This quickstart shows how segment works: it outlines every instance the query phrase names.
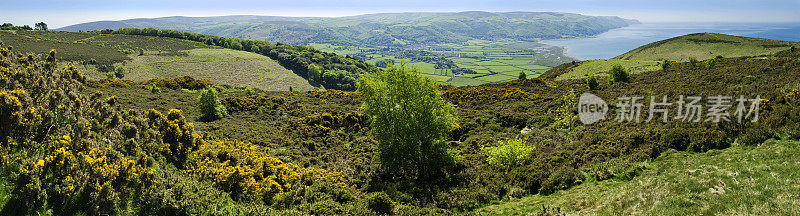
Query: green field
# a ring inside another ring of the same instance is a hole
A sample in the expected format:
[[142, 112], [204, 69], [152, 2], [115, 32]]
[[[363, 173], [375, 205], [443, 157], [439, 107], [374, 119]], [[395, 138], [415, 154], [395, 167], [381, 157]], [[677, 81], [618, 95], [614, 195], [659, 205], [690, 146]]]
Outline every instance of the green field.
[[[237, 87], [259, 88], [264, 90], [283, 91], [288, 90], [290, 86], [299, 91], [305, 91], [314, 89], [308, 81], [281, 66], [275, 61], [265, 56], [249, 52], [226, 49], [209, 49], [205, 48], [181, 51], [182, 55], [151, 55], [147, 54], [143, 56], [131, 55], [132, 60], [116, 64], [127, 69], [126, 79], [141, 81], [158, 78], [186, 76], [187, 75], [202, 79], [207, 79], [219, 85], [225, 84]], [[106, 75], [88, 67], [85, 73], [90, 79], [103, 79]]]
[[340, 55], [352, 55], [364, 54], [367, 62], [373, 64], [379, 61], [390, 59], [396, 62], [405, 61], [418, 68], [422, 74], [432, 78], [440, 83], [458, 86], [475, 85], [505, 82], [516, 79], [521, 71], [526, 73], [529, 78], [536, 77], [556, 65], [573, 60], [561, 53], [560, 48], [547, 46], [542, 44], [509, 40], [491, 41], [474, 39], [461, 44], [445, 43], [430, 45], [432, 55], [443, 56], [461, 68], [473, 69], [477, 74], [463, 74], [453, 75], [449, 69], [434, 69], [435, 64], [425, 62], [415, 61], [397, 56], [403, 51], [387, 52], [377, 48], [349, 46], [341, 46], [315, 43], [310, 45], [322, 51], [336, 53]]
[[[126, 73], [124, 78], [139, 81], [151, 79], [184, 76], [192, 76], [196, 78], [207, 79], [219, 85], [225, 84], [237, 87], [247, 87], [268, 90], [285, 91], [292, 87], [296, 90], [303, 91], [314, 89], [307, 80], [282, 67], [279, 63], [265, 56], [249, 52], [219, 48], [192, 41], [168, 38], [128, 35], [117, 35], [47, 31], [0, 31], [0, 41], [22, 52], [41, 53], [48, 53], [51, 49], [55, 49], [62, 65], [71, 64], [76, 65], [91, 79], [99, 79], [106, 78], [106, 73], [99, 71], [98, 65], [107, 65], [122, 66]], [[86, 63], [91, 59], [95, 59], [94, 64]], [[144, 55], [139, 55], [140, 50]]]
[[696, 33], [664, 40], [648, 44], [630, 51], [613, 59], [638, 60], [651, 60], [656, 61], [664, 59], [668, 59], [676, 61], [687, 61], [691, 58], [702, 60], [713, 58], [717, 56], [729, 57], [752, 56], [766, 55], [771, 54], [788, 49], [793, 45], [798, 45], [800, 43], [765, 39], [744, 37], [721, 34], [709, 33]]
[[612, 180], [585, 183], [579, 186], [550, 195], [534, 195], [496, 205], [487, 206], [477, 211], [483, 215], [527, 215], [541, 213], [543, 205], [552, 209], [557, 206], [564, 212], [571, 215], [719, 215], [791, 215], [800, 212], [800, 205], [796, 196], [800, 193], [800, 175], [797, 171], [800, 167], [796, 160], [800, 155], [800, 141], [780, 141], [770, 140], [758, 146], [739, 146], [721, 150], [715, 150], [704, 153], [668, 152], [646, 164], [647, 169], [639, 176], [629, 180]]
[[0, 31], [0, 40], [6, 45], [12, 46], [18, 50], [23, 52], [40, 53], [49, 53], [51, 49], [55, 49], [58, 54], [58, 58], [64, 61], [87, 61], [92, 59], [96, 60], [96, 64], [111, 64], [131, 60], [128, 54], [137, 54], [140, 48], [149, 53], [168, 53], [199, 48], [209, 48], [212, 47], [201, 43], [177, 39], [140, 36], [97, 34], [69, 32], [45, 31]]

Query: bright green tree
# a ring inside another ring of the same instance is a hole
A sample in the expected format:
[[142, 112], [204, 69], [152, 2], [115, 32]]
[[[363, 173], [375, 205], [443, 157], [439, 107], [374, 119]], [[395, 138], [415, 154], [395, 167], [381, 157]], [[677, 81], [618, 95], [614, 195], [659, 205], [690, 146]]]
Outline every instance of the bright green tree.
[[594, 74], [591, 74], [587, 79], [587, 84], [590, 90], [597, 90], [599, 85], [599, 84]]
[[666, 71], [669, 70], [670, 67], [672, 62], [668, 59], [664, 59], [661, 63], [662, 70]]
[[609, 80], [611, 83], [616, 82], [628, 82], [630, 78], [629, 77], [630, 75], [627, 69], [622, 66], [617, 64], [612, 66], [612, 69], [609, 70]]
[[392, 66], [382, 71], [362, 76], [359, 81], [358, 89], [362, 94], [362, 109], [364, 114], [369, 117], [373, 135], [379, 142], [379, 158], [383, 169], [389, 173], [406, 176], [413, 176], [423, 179], [428, 179], [436, 177], [443, 173], [447, 167], [453, 165], [458, 154], [449, 150], [445, 142], [449, 132], [456, 126], [456, 118], [453, 113], [455, 109], [453, 105], [442, 99], [438, 85], [429, 78], [420, 76], [417, 68], [406, 68], [404, 62], [397, 66]]
[[217, 92], [214, 88], [208, 88], [203, 90], [202, 90], [200, 95], [198, 99], [198, 107], [202, 114], [201, 118], [204, 120], [211, 121], [219, 119], [227, 115], [227, 111], [224, 105], [222, 105], [219, 99]]

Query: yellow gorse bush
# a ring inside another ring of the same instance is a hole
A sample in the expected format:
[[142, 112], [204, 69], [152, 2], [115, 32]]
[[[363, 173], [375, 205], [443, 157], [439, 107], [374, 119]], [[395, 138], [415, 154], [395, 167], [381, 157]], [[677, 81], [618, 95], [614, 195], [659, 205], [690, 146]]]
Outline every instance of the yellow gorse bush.
[[235, 199], [251, 201], [262, 201], [266, 203], [271, 203], [282, 194], [292, 189], [293, 185], [306, 181], [328, 181], [344, 186], [343, 178], [339, 173], [311, 168], [302, 168], [290, 163], [284, 163], [277, 159], [270, 156], [267, 149], [263, 149], [244, 142], [225, 140], [215, 141], [204, 142], [199, 146], [198, 150], [193, 152], [187, 165], [188, 172], [197, 179], [211, 181], [214, 186], [224, 191], [229, 191]]
[[[165, 116], [157, 111], [117, 110], [117, 98], [105, 96], [100, 92], [84, 94], [85, 77], [73, 66], [55, 68], [54, 51], [48, 57], [52, 62], [46, 62], [38, 55], [21, 58], [6, 58], [12, 55], [8, 49], [0, 48], [3, 53], [0, 63], [0, 165], [3, 170], [11, 170], [8, 177], [12, 196], [20, 199], [24, 206], [34, 210], [44, 206], [58, 213], [64, 209], [76, 208], [89, 214], [112, 214], [128, 201], [122, 198], [135, 193], [159, 211], [180, 208], [184, 211], [192, 205], [184, 203], [191, 201], [199, 205], [214, 205], [220, 203], [203, 203], [201, 198], [180, 196], [164, 192], [168, 188], [173, 191], [173, 185], [203, 185], [209, 183], [216, 189], [208, 188], [216, 199], [233, 199], [240, 202], [255, 201], [270, 203], [273, 199], [299, 185], [317, 181], [329, 181], [344, 187], [344, 180], [340, 174], [319, 169], [299, 167], [271, 157], [266, 149], [246, 143], [224, 140], [209, 140], [195, 133], [193, 124], [187, 121], [180, 110], [170, 110]], [[181, 79], [182, 83], [205, 83], [190, 79]], [[202, 213], [203, 208], [195, 206], [191, 210]], [[181, 199], [175, 203], [164, 201], [169, 199]], [[179, 183], [168, 181], [181, 178]]]

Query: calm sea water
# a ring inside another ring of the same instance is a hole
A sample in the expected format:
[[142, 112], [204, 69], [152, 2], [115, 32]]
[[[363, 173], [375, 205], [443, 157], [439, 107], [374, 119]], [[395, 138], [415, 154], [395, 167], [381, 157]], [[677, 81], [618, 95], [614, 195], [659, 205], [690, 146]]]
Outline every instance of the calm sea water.
[[644, 23], [608, 31], [595, 37], [589, 38], [554, 40], [545, 40], [541, 43], [565, 47], [568, 55], [583, 60], [612, 58], [643, 45], [657, 41], [688, 34], [704, 32], [728, 34], [732, 35], [790, 41], [800, 41], [800, 23]]

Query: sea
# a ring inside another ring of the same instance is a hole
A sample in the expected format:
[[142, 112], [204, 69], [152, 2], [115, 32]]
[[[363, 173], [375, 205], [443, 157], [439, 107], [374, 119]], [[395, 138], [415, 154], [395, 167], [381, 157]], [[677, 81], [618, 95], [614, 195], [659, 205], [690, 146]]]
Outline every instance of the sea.
[[763, 38], [788, 41], [800, 41], [800, 23], [642, 23], [611, 30], [593, 37], [584, 38], [549, 40], [544, 40], [540, 43], [556, 46], [564, 47], [567, 55], [581, 60], [602, 59], [612, 58], [643, 45], [654, 42], [678, 36], [694, 33], [718, 33], [749, 37]]

